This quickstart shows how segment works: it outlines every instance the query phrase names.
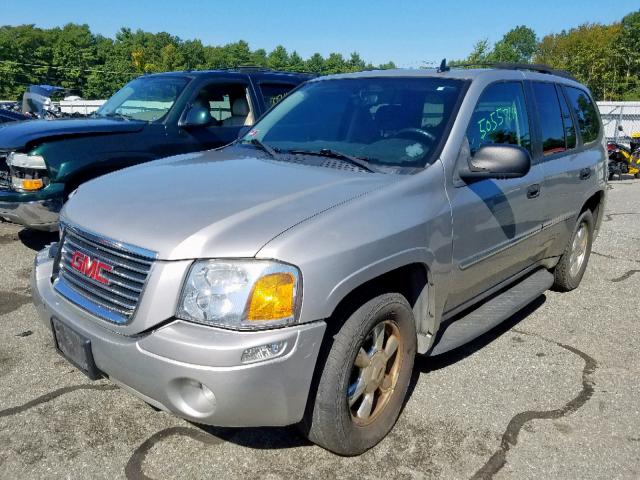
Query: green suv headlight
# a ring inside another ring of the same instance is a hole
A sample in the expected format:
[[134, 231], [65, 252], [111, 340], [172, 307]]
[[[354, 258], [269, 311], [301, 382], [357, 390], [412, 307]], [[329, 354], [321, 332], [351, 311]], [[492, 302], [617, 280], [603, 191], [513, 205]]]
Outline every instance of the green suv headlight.
[[10, 170], [12, 188], [17, 191], [22, 191], [26, 192], [39, 190], [43, 188], [48, 184], [48, 180], [45, 161], [43, 157], [39, 155], [30, 155], [25, 153], [11, 152], [7, 157], [7, 164]]
[[19, 168], [34, 169], [46, 169], [45, 161], [43, 157], [39, 155], [29, 155], [25, 153], [12, 152], [8, 155], [7, 160], [7, 165]]
[[178, 318], [199, 323], [243, 330], [270, 328], [294, 323], [297, 319], [300, 302], [300, 274], [297, 268], [280, 262], [257, 260], [204, 260], [195, 262], [191, 267], [183, 288], [177, 314]]

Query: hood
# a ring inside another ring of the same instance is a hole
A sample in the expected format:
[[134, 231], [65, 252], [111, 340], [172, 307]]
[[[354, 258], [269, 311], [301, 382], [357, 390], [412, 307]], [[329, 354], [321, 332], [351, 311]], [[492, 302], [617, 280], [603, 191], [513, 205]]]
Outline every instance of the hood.
[[145, 127], [146, 122], [131, 121], [112, 119], [88, 118], [85, 119], [31, 120], [9, 124], [0, 129], [0, 150], [13, 150], [22, 149], [32, 142], [38, 142], [58, 137], [99, 134], [138, 132]]
[[245, 148], [228, 148], [222, 151], [185, 155], [152, 162], [110, 174], [83, 185], [64, 207], [62, 219], [92, 232], [157, 252], [160, 259], [171, 260], [224, 257], [252, 257], [275, 236], [318, 213], [397, 180], [398, 175], [359, 173], [317, 166], [303, 165], [239, 154]]

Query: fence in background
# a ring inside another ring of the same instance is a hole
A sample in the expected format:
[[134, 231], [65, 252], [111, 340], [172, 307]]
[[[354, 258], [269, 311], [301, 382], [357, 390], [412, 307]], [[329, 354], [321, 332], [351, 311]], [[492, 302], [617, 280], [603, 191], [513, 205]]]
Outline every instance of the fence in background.
[[[624, 144], [628, 144], [630, 139], [630, 135], [635, 132], [640, 132], [640, 102], [625, 102], [604, 101], [597, 102], [605, 131], [605, 135], [608, 141], [616, 141]], [[618, 129], [621, 125], [622, 131]]]
[[[70, 100], [53, 101], [53, 105], [59, 107], [62, 113], [66, 114], [89, 115], [96, 111], [106, 100], [95, 100], [74, 99]], [[22, 103], [9, 100], [0, 100], [0, 109], [2, 105], [10, 105], [17, 103], [19, 108]]]
[[75, 114], [88, 115], [96, 111], [106, 100], [84, 100], [63, 100], [59, 102], [53, 102], [58, 104], [60, 108], [62, 113], [67, 114]]

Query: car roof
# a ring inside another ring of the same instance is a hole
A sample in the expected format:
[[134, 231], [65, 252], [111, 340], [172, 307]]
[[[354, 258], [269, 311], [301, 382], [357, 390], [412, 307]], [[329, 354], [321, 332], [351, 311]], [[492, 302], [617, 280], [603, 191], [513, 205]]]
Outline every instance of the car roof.
[[4, 118], [7, 118], [15, 120], [24, 120], [30, 118], [25, 115], [21, 113], [4, 109], [0, 109], [0, 116]]
[[577, 81], [567, 76], [563, 76], [551, 73], [545, 73], [518, 68], [457, 68], [453, 67], [449, 70], [445, 71], [440, 71], [436, 69], [401, 69], [373, 70], [351, 73], [330, 75], [316, 78], [310, 81], [316, 82], [337, 79], [364, 78], [447, 78], [473, 81], [482, 78], [492, 81], [515, 79], [523, 79], [544, 81], [548, 82], [551, 81], [579, 87], [584, 89], [585, 87]]
[[234, 76], [241, 74], [253, 77], [261, 77], [278, 79], [283, 80], [288, 80], [305, 81], [316, 76], [312, 74], [299, 72], [287, 72], [255, 67], [238, 67], [238, 68], [203, 70], [191, 70], [167, 72], [156, 73], [144, 75], [146, 77], [178, 76], [194, 78], [199, 78], [213, 76]]

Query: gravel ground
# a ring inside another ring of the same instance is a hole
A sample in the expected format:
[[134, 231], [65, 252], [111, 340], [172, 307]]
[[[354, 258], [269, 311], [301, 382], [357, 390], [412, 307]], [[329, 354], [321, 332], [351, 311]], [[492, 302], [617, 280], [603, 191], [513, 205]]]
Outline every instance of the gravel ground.
[[90, 382], [55, 353], [50, 336], [40, 325], [30, 301], [28, 280], [35, 251], [53, 239], [50, 235], [27, 232], [12, 224], [0, 223], [0, 457], [0, 478], [132, 478], [238, 478], [291, 479], [315, 477], [366, 478], [640, 478], [640, 342], [638, 301], [640, 278], [640, 181], [626, 180], [611, 183], [605, 220], [580, 289], [564, 294], [548, 292], [523, 312], [466, 347], [434, 359], [419, 358], [410, 399], [394, 430], [381, 444], [358, 458], [341, 458], [306, 442], [293, 428], [237, 429], [202, 428], [152, 408], [106, 381]]

